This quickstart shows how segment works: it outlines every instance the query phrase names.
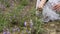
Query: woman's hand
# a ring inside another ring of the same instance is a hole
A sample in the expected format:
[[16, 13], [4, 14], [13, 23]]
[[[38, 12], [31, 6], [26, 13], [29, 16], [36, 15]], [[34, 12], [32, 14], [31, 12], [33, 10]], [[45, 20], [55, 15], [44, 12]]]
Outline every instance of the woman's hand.
[[52, 8], [55, 9], [53, 10], [60, 11], [60, 3], [56, 5]]
[[40, 2], [37, 10], [41, 11], [43, 8], [46, 1], [47, 0], [41, 0]]

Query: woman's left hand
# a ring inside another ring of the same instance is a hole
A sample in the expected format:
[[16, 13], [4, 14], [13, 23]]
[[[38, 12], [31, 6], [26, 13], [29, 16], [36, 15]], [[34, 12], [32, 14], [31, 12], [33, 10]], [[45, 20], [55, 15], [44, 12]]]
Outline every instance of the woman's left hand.
[[60, 11], [60, 3], [56, 5], [52, 8], [55, 9], [53, 10]]

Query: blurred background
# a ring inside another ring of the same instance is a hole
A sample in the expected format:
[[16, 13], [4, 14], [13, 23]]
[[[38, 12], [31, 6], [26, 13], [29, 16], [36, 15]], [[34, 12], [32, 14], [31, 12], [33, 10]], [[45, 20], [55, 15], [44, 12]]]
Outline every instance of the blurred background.
[[43, 34], [40, 32], [43, 32], [42, 26], [41, 28], [42, 22], [40, 18], [39, 20], [39, 16], [36, 16], [36, 7], [35, 9], [36, 4], [36, 0], [0, 0], [0, 34]]
[[[0, 0], [0, 34], [60, 34], [60, 21], [56, 21], [45, 23], [42, 22], [41, 17], [42, 19], [42, 14], [39, 12], [37, 12], [36, 7], [36, 1], [38, 0]], [[37, 14], [36, 15], [36, 13], [37, 13]]]

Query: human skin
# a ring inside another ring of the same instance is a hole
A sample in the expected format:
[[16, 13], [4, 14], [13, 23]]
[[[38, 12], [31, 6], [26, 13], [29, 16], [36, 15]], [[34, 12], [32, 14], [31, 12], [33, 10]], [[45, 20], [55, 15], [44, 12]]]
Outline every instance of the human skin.
[[[44, 9], [43, 8], [46, 2], [46, 0], [41, 0], [40, 3], [39, 7], [38, 5], [38, 10]], [[57, 4], [51, 7], [53, 7], [53, 10], [60, 11], [60, 3]]]
[[54, 7], [53, 5], [53, 10], [60, 11], [60, 3], [56, 4]]
[[38, 10], [41, 10], [44, 6], [46, 2], [46, 0], [41, 0], [38, 7]]

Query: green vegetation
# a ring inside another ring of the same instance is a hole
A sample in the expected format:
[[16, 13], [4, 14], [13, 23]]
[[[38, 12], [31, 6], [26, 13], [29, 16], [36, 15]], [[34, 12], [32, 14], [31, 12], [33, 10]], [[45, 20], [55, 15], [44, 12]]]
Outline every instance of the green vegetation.
[[[2, 5], [4, 5], [6, 7], [4, 8], [5, 10], [4, 11], [3, 10], [0, 10], [0, 32], [2, 32], [3, 29], [4, 27], [7, 27], [7, 28], [14, 27], [16, 24], [18, 27], [22, 29], [23, 28], [24, 29], [24, 23], [26, 20], [32, 19], [34, 25], [33, 25], [33, 28], [36, 30], [36, 34], [37, 34], [42, 31], [41, 24], [42, 24], [42, 21], [40, 19], [38, 19], [38, 17], [36, 16], [35, 12], [37, 11], [35, 10], [35, 6], [34, 7], [32, 6], [32, 8], [29, 11], [26, 11], [27, 9], [25, 9], [25, 10], [24, 9], [27, 5], [29, 5], [29, 1], [28, 0], [11, 0], [11, 1], [14, 1], [12, 3], [11, 2], [9, 2], [10, 0], [9, 1], [8, 0], [0, 0], [1, 3], [2, 3]], [[10, 5], [13, 4], [13, 5]], [[11, 7], [11, 6], [13, 6]], [[33, 5], [33, 4], [32, 4]], [[24, 11], [23, 11], [24, 10]], [[26, 14], [25, 14], [26, 13]]]

